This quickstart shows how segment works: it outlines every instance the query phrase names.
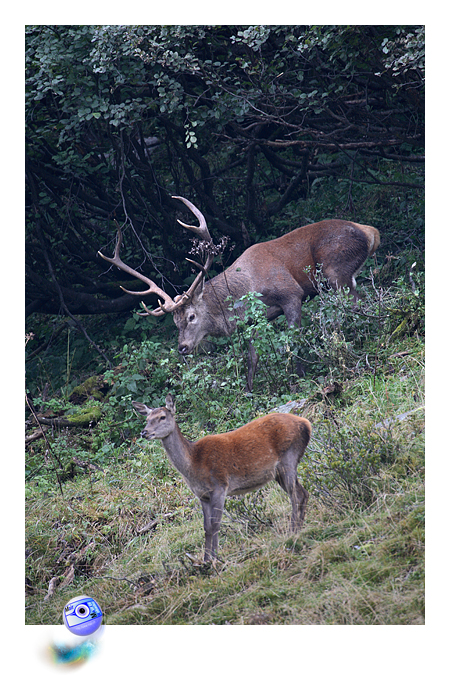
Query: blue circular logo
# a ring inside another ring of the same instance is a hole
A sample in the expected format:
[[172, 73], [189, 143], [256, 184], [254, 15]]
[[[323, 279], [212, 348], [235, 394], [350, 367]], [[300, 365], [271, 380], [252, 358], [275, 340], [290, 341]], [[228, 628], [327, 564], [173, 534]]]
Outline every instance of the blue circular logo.
[[87, 596], [79, 596], [72, 599], [64, 608], [63, 615], [64, 623], [70, 632], [78, 636], [85, 636], [90, 635], [96, 631], [101, 625], [103, 615], [100, 607], [96, 601], [92, 598]]

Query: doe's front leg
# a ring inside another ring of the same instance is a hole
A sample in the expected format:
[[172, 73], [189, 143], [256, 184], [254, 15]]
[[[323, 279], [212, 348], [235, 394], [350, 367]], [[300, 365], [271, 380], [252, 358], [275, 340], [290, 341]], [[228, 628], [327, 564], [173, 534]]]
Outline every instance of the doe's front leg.
[[201, 503], [204, 517], [205, 545], [204, 561], [207, 562], [216, 557], [218, 546], [218, 538], [225, 500], [225, 489], [221, 488], [209, 493], [208, 498], [201, 499]]

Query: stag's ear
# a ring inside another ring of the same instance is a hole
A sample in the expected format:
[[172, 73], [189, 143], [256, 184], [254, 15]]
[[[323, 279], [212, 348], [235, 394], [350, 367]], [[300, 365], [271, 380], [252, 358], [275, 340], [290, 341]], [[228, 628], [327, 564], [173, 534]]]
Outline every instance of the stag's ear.
[[197, 302], [201, 300], [202, 299], [205, 281], [205, 280], [204, 276], [201, 281], [194, 291], [191, 300], [193, 302]]
[[169, 393], [166, 397], [165, 405], [168, 410], [173, 414], [175, 414], [176, 410], [176, 408], [174, 400], [171, 394]]
[[132, 401], [132, 404], [136, 411], [143, 415], [148, 415], [152, 410], [152, 409], [142, 403], [134, 401]]

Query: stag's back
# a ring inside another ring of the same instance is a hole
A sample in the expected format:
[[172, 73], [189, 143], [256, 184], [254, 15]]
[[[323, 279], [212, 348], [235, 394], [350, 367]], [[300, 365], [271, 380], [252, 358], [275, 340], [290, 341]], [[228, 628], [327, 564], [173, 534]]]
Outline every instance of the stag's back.
[[251, 284], [253, 290], [265, 291], [264, 284], [271, 288], [276, 282], [279, 288], [283, 287], [284, 278], [293, 277], [304, 290], [306, 294], [314, 293], [314, 288], [311, 282], [317, 265], [321, 265], [325, 273], [327, 269], [334, 270], [338, 267], [340, 277], [349, 279], [357, 273], [367, 258], [375, 252], [380, 242], [379, 232], [376, 228], [343, 220], [336, 219], [322, 221], [298, 228], [274, 240], [257, 243], [245, 251], [228, 270], [228, 278], [235, 283]]

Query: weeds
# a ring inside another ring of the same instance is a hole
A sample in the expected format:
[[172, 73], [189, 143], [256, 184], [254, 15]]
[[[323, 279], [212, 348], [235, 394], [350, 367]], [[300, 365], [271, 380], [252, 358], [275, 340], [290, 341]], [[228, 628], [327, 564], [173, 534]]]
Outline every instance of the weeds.
[[[156, 527], [139, 536], [140, 526], [155, 515], [138, 507], [143, 504], [139, 484], [123, 475], [122, 501], [117, 502], [118, 493], [99, 486], [91, 495], [92, 504], [72, 499], [84, 491], [82, 481], [71, 497], [72, 510], [51, 498], [40, 504], [41, 525], [30, 531], [27, 545], [28, 623], [57, 623], [64, 601], [82, 592], [92, 593], [101, 605], [108, 624], [340, 624], [406, 624], [423, 623], [424, 542], [423, 537], [423, 491], [403, 488], [401, 494], [381, 498], [366, 510], [350, 510], [343, 516], [311, 500], [304, 531], [296, 537], [265, 525], [248, 537], [242, 524], [242, 532], [226, 529], [222, 542], [222, 560], [205, 575], [185, 554], [196, 557], [202, 538], [200, 513], [187, 502], [182, 513], [171, 515], [183, 504], [185, 490], [172, 488], [163, 506], [168, 519], [160, 518]], [[63, 580], [71, 564], [75, 567], [74, 581], [44, 601], [49, 579], [58, 571]], [[275, 489], [266, 493], [269, 508], [277, 510], [279, 493]], [[150, 490], [145, 496], [155, 512], [159, 508]], [[47, 515], [51, 514], [53, 526], [48, 526]]]
[[[86, 404], [98, 406], [102, 416], [88, 427], [49, 427], [47, 437], [58, 463], [59, 485], [43, 439], [29, 442], [26, 462], [27, 532], [26, 555], [27, 623], [56, 623], [65, 601], [78, 594], [92, 592], [104, 610], [106, 623], [237, 624], [423, 624], [424, 542], [424, 449], [423, 278], [408, 260], [408, 273], [384, 289], [378, 283], [384, 272], [372, 273], [360, 290], [361, 299], [355, 309], [346, 291], [328, 292], [319, 274], [318, 297], [304, 305], [302, 329], [287, 328], [283, 317], [268, 325], [264, 307], [257, 296], [246, 297], [231, 344], [218, 340], [184, 360], [157, 335], [114, 347], [115, 367], [101, 374], [105, 387], [99, 391], [70, 380], [80, 352], [70, 337], [66, 337], [60, 388], [31, 387], [36, 414], [63, 420], [80, 412]], [[299, 468], [299, 478], [310, 493], [304, 529], [294, 536], [288, 530], [290, 509], [287, 497], [276, 483], [241, 498], [227, 499], [220, 537], [220, 561], [207, 569], [199, 563], [204, 542], [200, 505], [168, 461], [160, 442], [145, 443], [140, 437], [142, 422], [132, 410], [131, 399], [158, 407], [168, 390], [177, 397], [179, 424], [188, 438], [227, 431], [296, 399], [296, 412], [310, 419], [314, 434]], [[259, 365], [252, 395], [245, 392], [246, 350], [256, 331]], [[306, 378], [298, 377], [299, 366], [306, 366]]]

